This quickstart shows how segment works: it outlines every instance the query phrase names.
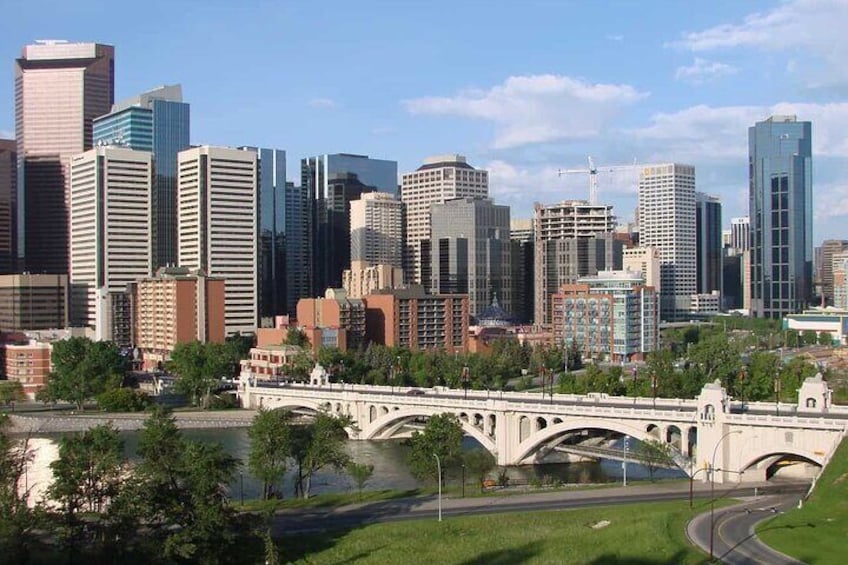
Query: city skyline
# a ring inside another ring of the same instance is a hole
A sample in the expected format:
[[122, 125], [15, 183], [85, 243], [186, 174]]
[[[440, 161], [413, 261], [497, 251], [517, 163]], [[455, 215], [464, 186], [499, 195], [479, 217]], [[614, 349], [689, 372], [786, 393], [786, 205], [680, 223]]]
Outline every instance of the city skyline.
[[[120, 6], [106, 11], [98, 1], [46, 7], [37, 2], [13, 2], [0, 27], [0, 55], [11, 63], [23, 46], [43, 37], [107, 43], [116, 47], [116, 101], [163, 84], [181, 83], [194, 112], [192, 143], [237, 146], [246, 144], [286, 149], [290, 179], [297, 172], [297, 160], [310, 155], [349, 152], [398, 161], [400, 173], [411, 171], [429, 154], [464, 153], [475, 166], [491, 172], [491, 195], [497, 203], [513, 206], [513, 218], [531, 217], [533, 199], [545, 203], [588, 196], [587, 179], [580, 175], [558, 178], [557, 169], [583, 167], [588, 153], [601, 165], [685, 162], [699, 170], [697, 190], [722, 198], [725, 228], [731, 217], [747, 215], [747, 127], [774, 114], [791, 114], [813, 122], [814, 242], [839, 237], [848, 209], [848, 139], [845, 135], [848, 105], [838, 99], [848, 80], [839, 62], [848, 45], [834, 30], [848, 20], [848, 6], [839, 2], [798, 0], [789, 2], [713, 3], [693, 6], [605, 4], [494, 6], [471, 2], [451, 6], [452, 22], [475, 22], [454, 33], [444, 25], [438, 3], [410, 4], [393, 9], [375, 3], [353, 6], [330, 2], [321, 18], [322, 34], [315, 34], [297, 23], [310, 17], [306, 4], [233, 6], [214, 1], [201, 13], [169, 14], [169, 26], [151, 25], [159, 12], [156, 0], [127, 27]], [[638, 174], [601, 178], [599, 202], [612, 204], [622, 222], [634, 216]], [[0, 132], [8, 136], [14, 129], [13, 76], [0, 74]], [[506, 47], [492, 40], [506, 36], [518, 38]]]

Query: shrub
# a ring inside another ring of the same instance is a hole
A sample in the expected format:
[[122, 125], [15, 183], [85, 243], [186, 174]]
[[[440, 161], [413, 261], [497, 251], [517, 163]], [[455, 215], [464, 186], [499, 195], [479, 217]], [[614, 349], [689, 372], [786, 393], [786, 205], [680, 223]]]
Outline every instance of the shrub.
[[101, 410], [112, 412], [134, 412], [143, 411], [150, 405], [151, 401], [147, 394], [130, 388], [122, 387], [106, 391], [97, 396], [97, 403]]

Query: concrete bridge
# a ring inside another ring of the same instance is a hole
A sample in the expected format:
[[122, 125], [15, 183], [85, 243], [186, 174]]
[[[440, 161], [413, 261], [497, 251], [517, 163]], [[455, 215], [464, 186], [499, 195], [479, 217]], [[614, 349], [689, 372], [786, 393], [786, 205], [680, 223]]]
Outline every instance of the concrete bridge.
[[715, 482], [765, 480], [776, 470], [792, 466], [796, 474], [811, 476], [826, 463], [848, 429], [848, 408], [831, 404], [831, 392], [820, 376], [808, 379], [799, 391], [799, 403], [745, 403], [732, 400], [718, 383], [707, 384], [695, 400], [616, 397], [599, 394], [578, 395], [459, 390], [439, 387], [431, 389], [329, 383], [321, 366], [315, 367], [309, 384], [281, 384], [243, 379], [238, 391], [243, 407], [319, 411], [349, 415], [355, 424], [347, 430], [351, 439], [374, 440], [394, 438], [408, 425], [441, 413], [456, 414], [465, 432], [496, 456], [499, 465], [534, 464], [565, 439], [585, 430], [603, 430], [644, 441], [657, 440], [670, 444], [676, 464], [690, 476], [700, 474], [706, 481], [709, 468], [715, 469]]

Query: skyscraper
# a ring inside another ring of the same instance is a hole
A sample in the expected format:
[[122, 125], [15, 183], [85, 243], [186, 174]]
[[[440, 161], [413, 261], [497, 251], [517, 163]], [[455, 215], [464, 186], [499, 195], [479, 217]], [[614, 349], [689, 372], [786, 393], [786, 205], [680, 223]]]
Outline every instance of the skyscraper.
[[695, 167], [679, 164], [658, 164], [645, 166], [642, 171], [639, 184], [640, 246], [658, 248], [660, 253], [660, 316], [665, 322], [688, 318], [691, 296], [697, 292], [696, 266], [697, 262], [696, 239]]
[[730, 246], [734, 251], [734, 253], [740, 253], [749, 249], [750, 249], [750, 224], [749, 217], [745, 216], [745, 217], [731, 218], [731, 237]]
[[301, 159], [301, 185], [306, 190], [310, 206], [311, 252], [309, 256], [313, 273], [313, 294], [322, 294], [326, 288], [337, 288], [341, 286], [343, 270], [350, 268], [350, 202], [359, 199], [364, 192], [383, 192], [397, 194], [397, 163], [393, 161], [374, 159], [362, 155], [344, 154], [331, 154]]
[[512, 293], [513, 303], [511, 313], [519, 323], [527, 324], [533, 322], [534, 308], [534, 234], [532, 217], [525, 219], [511, 219], [510, 224], [511, 254], [512, 282], [513, 288]]
[[424, 164], [414, 171], [402, 174], [401, 200], [406, 204], [405, 255], [406, 282], [429, 286], [431, 279], [430, 268], [430, 205], [457, 198], [471, 197], [488, 198], [488, 171], [476, 169], [468, 164], [465, 156], [453, 154], [433, 156], [424, 160]]
[[821, 286], [822, 297], [826, 305], [834, 305], [834, 257], [839, 255], [848, 248], [848, 241], [844, 240], [825, 240], [822, 244], [822, 260], [820, 272]]
[[573, 200], [545, 206], [535, 203], [534, 228], [534, 320], [537, 325], [551, 325], [551, 298], [563, 284], [575, 284], [578, 278], [593, 275], [603, 270], [616, 270], [621, 268], [623, 244], [614, 238], [615, 218], [609, 205], [593, 204], [580, 200]]
[[0, 139], [0, 275], [12, 272], [16, 265], [17, 249], [16, 244], [17, 236], [15, 211], [17, 200], [17, 156], [15, 140]]
[[312, 263], [311, 246], [312, 241], [310, 229], [311, 223], [310, 218], [311, 202], [306, 189], [302, 186], [296, 186], [292, 183], [286, 181], [285, 204], [285, 218], [286, 228], [285, 249], [286, 265], [291, 265], [291, 268], [286, 268], [284, 273], [286, 290], [285, 309], [289, 315], [295, 315], [298, 299], [313, 296], [313, 273], [310, 267]]
[[696, 196], [696, 260], [697, 292], [706, 294], [722, 290], [722, 208], [720, 199], [697, 191]]
[[[258, 313], [261, 327], [273, 327], [273, 317], [287, 313], [286, 248], [288, 227], [286, 221], [286, 154], [283, 150], [247, 147], [240, 149], [256, 153], [258, 169], [257, 199], [258, 205], [257, 215], [258, 223], [257, 260], [258, 274]], [[292, 269], [300, 268], [297, 264], [291, 264]]]
[[182, 151], [178, 158], [178, 232], [179, 266], [194, 270], [200, 269], [209, 276], [223, 278], [225, 282], [225, 328], [227, 334], [255, 332], [258, 320], [257, 301], [257, 157], [256, 152], [222, 147], [201, 146]]
[[749, 209], [751, 216], [751, 315], [755, 317], [778, 318], [800, 311], [811, 303], [813, 292], [812, 266], [813, 262], [812, 217], [812, 170], [811, 125], [809, 121], [799, 122], [795, 116], [773, 116], [749, 128]]
[[467, 197], [431, 205], [431, 286], [433, 294], [468, 294], [470, 314], [476, 317], [497, 298], [504, 309], [511, 313], [512, 307], [512, 274], [510, 262], [510, 207], [495, 204], [489, 199]]
[[153, 152], [155, 173], [154, 208], [154, 260], [156, 267], [176, 264], [177, 245], [176, 219], [177, 154], [190, 146], [190, 106], [182, 101], [182, 90], [180, 85], [169, 85], [156, 88], [113, 106], [110, 113], [96, 118], [93, 123], [93, 141], [96, 146], [104, 145], [127, 147], [133, 149]]
[[350, 252], [352, 269], [381, 264], [402, 268], [403, 230], [403, 203], [392, 194], [379, 192], [361, 194], [361, 198], [350, 203], [350, 218], [351, 240]]
[[114, 100], [114, 50], [113, 46], [90, 43], [72, 43], [51, 40], [25, 46], [15, 68], [16, 130], [18, 161], [18, 255], [24, 259], [23, 265], [29, 272], [68, 273], [68, 211], [69, 167], [70, 157], [92, 148], [92, 119], [108, 112]]
[[130, 320], [125, 310], [128, 284], [152, 274], [151, 206], [152, 194], [152, 158], [150, 153], [122, 148], [99, 147], [73, 157], [70, 161], [70, 257], [71, 314], [73, 325], [93, 328], [97, 340], [112, 340], [122, 345], [130, 345]]

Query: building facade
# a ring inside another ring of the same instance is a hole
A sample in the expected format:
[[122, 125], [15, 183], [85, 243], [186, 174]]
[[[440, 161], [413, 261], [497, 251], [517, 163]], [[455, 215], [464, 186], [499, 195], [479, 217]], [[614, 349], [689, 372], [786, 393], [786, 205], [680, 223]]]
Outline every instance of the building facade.
[[403, 231], [403, 203], [392, 193], [372, 192], [362, 194], [359, 199], [350, 202], [350, 265], [352, 269], [376, 265], [386, 265], [402, 269]]
[[517, 322], [523, 324], [532, 323], [534, 314], [534, 242], [533, 219], [512, 219], [510, 225], [512, 284], [512, 314]]
[[27, 397], [34, 400], [37, 392], [46, 386], [52, 367], [51, 357], [52, 353], [52, 343], [40, 341], [34, 339], [30, 339], [19, 343], [10, 343], [2, 345], [4, 360], [4, 373], [7, 380], [15, 382], [20, 382]]
[[69, 273], [68, 193], [70, 176], [70, 158], [92, 148], [92, 122], [95, 117], [108, 113], [114, 101], [114, 50], [113, 46], [90, 43], [72, 43], [51, 40], [25, 46], [15, 65], [16, 134], [18, 166], [17, 170], [19, 195], [17, 203], [18, 254], [26, 271], [37, 273]]
[[819, 275], [821, 280], [821, 284], [822, 300], [825, 305], [834, 305], [834, 258], [841, 255], [844, 251], [848, 250], [848, 241], [844, 240], [825, 240], [822, 244], [822, 263]]
[[629, 271], [602, 271], [596, 275], [582, 278], [575, 284], [564, 285], [552, 297], [552, 324], [555, 342], [566, 347], [576, 346], [584, 356], [619, 362], [645, 360], [646, 354], [659, 349], [659, 326], [657, 293], [650, 287], [645, 286], [640, 274]]
[[258, 321], [257, 262], [257, 156], [256, 152], [222, 147], [200, 146], [179, 153], [178, 218], [178, 232], [179, 266], [194, 270], [201, 270], [211, 277], [225, 279], [225, 331], [227, 335], [255, 333]]
[[697, 293], [704, 294], [709, 294], [722, 289], [722, 256], [723, 252], [722, 239], [722, 206], [719, 198], [702, 193], [696, 192], [696, 261]]
[[813, 297], [812, 176], [811, 122], [797, 120], [796, 116], [773, 116], [749, 128], [749, 208], [751, 216], [751, 315], [755, 317], [779, 319], [808, 307]]
[[623, 249], [622, 269], [640, 273], [646, 286], [652, 287], [659, 294], [661, 290], [660, 263], [660, 253], [658, 249], [653, 247], [635, 247]]
[[579, 278], [596, 274], [603, 270], [615, 270], [621, 268], [623, 244], [614, 237], [615, 219], [612, 213], [612, 207], [607, 205], [591, 204], [585, 201], [565, 201], [557, 204], [546, 206], [536, 203], [533, 223], [534, 227], [534, 320], [537, 325], [549, 325], [551, 321], [551, 297], [562, 285], [576, 283]]
[[[257, 216], [258, 238], [257, 242], [258, 294], [259, 327], [271, 327], [275, 317], [288, 312], [288, 299], [289, 289], [287, 277], [287, 238], [292, 230], [287, 221], [287, 200], [290, 187], [286, 181], [286, 152], [282, 150], [242, 146], [242, 150], [254, 152], [257, 156], [257, 201], [258, 205]], [[301, 268], [292, 263], [292, 269]]]
[[401, 289], [385, 290], [365, 297], [367, 342], [392, 347], [405, 347], [415, 350], [443, 350], [449, 353], [462, 353], [468, 351], [469, 327], [469, 307], [467, 295], [437, 295], [427, 294], [421, 285], [412, 285], [407, 288]]
[[695, 201], [695, 170], [693, 166], [677, 164], [659, 164], [645, 166], [640, 175], [639, 192], [640, 245], [659, 249], [661, 286], [660, 297], [660, 318], [667, 321], [688, 319], [691, 296], [697, 292], [696, 208]]
[[17, 145], [15, 140], [0, 139], [0, 274], [12, 273], [16, 267], [17, 251], [17, 219], [16, 215], [17, 201]]
[[734, 250], [733, 253], [740, 253], [750, 249], [750, 222], [749, 217], [741, 217], [731, 218], [731, 229], [730, 248]]
[[488, 171], [477, 169], [468, 164], [465, 156], [455, 154], [435, 156], [425, 159], [423, 164], [414, 171], [402, 174], [401, 199], [406, 206], [404, 259], [407, 282], [428, 286], [431, 280], [430, 265], [430, 251], [431, 205], [442, 203], [456, 198], [473, 197], [488, 198]]
[[385, 289], [399, 288], [404, 286], [403, 269], [387, 265], [375, 265], [371, 266], [354, 268], [343, 271], [343, 287], [350, 298], [361, 298], [369, 294]]
[[362, 194], [370, 192], [397, 194], [397, 162], [375, 159], [363, 155], [345, 154], [326, 154], [301, 160], [301, 185], [306, 191], [309, 203], [310, 235], [311, 245], [309, 259], [313, 276], [311, 296], [320, 293], [327, 288], [341, 288], [343, 271], [350, 267], [350, 233], [350, 203], [360, 198]]
[[0, 276], [0, 331], [20, 331], [54, 329], [69, 327], [69, 296], [67, 275], [49, 275], [13, 274]]
[[[366, 325], [365, 304], [362, 299], [348, 297], [344, 289], [327, 289], [323, 298], [306, 298], [299, 301], [297, 307], [297, 323], [304, 328], [309, 336], [311, 330], [327, 330], [338, 329], [345, 331], [344, 345], [339, 349], [356, 348], [365, 344]], [[319, 346], [311, 339], [313, 346], [317, 350]], [[323, 335], [323, 331], [314, 335]]]
[[113, 147], [98, 147], [70, 159], [70, 263], [71, 313], [73, 325], [92, 328], [96, 340], [111, 340], [121, 345], [129, 345], [130, 321], [126, 313], [128, 284], [152, 275], [152, 204], [153, 174], [152, 157], [149, 152]]
[[505, 310], [512, 311], [512, 277], [510, 247], [510, 210], [508, 206], [496, 205], [490, 199], [465, 197], [431, 205], [431, 280], [430, 287], [434, 294], [468, 294], [471, 317], [476, 317], [496, 298]]
[[225, 319], [224, 314], [225, 284], [223, 279], [206, 277], [202, 272], [192, 272], [187, 268], [163, 267], [157, 270], [156, 276], [140, 280], [131, 286], [133, 329], [133, 344], [141, 350], [144, 368], [149, 370], [158, 368], [167, 361], [177, 344], [195, 341], [224, 343], [225, 337]]
[[155, 172], [153, 197], [154, 219], [154, 263], [156, 267], [176, 264], [177, 258], [177, 156], [179, 152], [188, 148], [190, 144], [190, 104], [183, 102], [181, 85], [169, 85], [156, 88], [114, 105], [109, 113], [93, 120], [93, 142], [95, 146], [115, 146], [152, 152]]

